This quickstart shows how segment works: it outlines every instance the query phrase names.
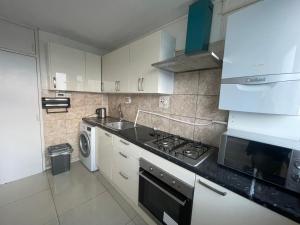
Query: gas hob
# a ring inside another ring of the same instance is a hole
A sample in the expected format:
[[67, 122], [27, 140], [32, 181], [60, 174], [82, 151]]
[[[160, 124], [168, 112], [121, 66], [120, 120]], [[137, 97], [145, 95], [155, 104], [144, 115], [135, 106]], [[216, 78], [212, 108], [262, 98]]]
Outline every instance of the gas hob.
[[152, 135], [155, 139], [147, 142], [144, 144], [153, 149], [161, 152], [178, 160], [188, 164], [195, 167], [197, 166], [213, 152], [217, 148], [199, 142], [188, 140], [179, 136], [170, 134], [160, 131], [153, 131]]

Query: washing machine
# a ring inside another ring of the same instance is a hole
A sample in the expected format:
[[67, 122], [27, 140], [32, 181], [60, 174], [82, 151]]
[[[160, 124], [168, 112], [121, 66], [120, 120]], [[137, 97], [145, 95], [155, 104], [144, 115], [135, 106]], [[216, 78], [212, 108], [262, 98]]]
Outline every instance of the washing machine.
[[96, 164], [96, 128], [93, 126], [86, 123], [82, 121], [80, 124], [79, 148], [80, 150], [79, 158], [82, 163], [88, 170], [92, 172], [98, 170], [98, 168]]

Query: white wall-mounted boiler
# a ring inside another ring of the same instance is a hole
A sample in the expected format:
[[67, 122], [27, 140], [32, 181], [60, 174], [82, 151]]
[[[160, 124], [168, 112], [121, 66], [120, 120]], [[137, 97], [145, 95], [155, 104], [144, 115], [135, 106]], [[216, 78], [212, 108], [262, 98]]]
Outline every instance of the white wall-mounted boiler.
[[234, 111], [273, 114], [292, 115], [300, 115], [300, 28], [299, 24], [300, 18], [300, 0], [263, 0], [234, 13], [228, 19], [223, 65], [221, 91], [220, 96], [219, 108]]

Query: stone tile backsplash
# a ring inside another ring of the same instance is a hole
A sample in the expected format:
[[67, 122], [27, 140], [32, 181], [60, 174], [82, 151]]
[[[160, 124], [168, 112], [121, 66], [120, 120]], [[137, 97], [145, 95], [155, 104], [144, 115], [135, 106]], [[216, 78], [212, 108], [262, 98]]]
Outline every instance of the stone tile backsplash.
[[[120, 102], [125, 120], [134, 121], [136, 116], [137, 110], [140, 109], [158, 113], [170, 117], [192, 123], [206, 123], [211, 119], [223, 121], [227, 121], [228, 115], [227, 111], [218, 110], [218, 103], [221, 75], [221, 70], [210, 70], [208, 71], [202, 71], [179, 74], [175, 74], [174, 94], [170, 96], [170, 104], [169, 108], [165, 109], [159, 107], [159, 99], [160, 95], [154, 94], [99, 94], [70, 92], [71, 106], [68, 113], [48, 114], [43, 110], [44, 135], [45, 143], [45, 151], [48, 146], [67, 142], [71, 144], [74, 150], [72, 157], [75, 161], [79, 155], [79, 125], [82, 118], [94, 114], [96, 109], [100, 107], [107, 107], [109, 116], [119, 117], [118, 106]], [[215, 124], [208, 126], [194, 126], [174, 121], [158, 116], [141, 113], [138, 119], [138, 123], [147, 126], [152, 127], [191, 139], [199, 141], [216, 146], [219, 145], [220, 134], [226, 130], [226, 126]], [[55, 97], [55, 92], [43, 90], [42, 97]], [[131, 97], [132, 102], [129, 104], [125, 104], [125, 97]], [[45, 165], [49, 165], [48, 157]]]
[[[210, 120], [228, 121], [228, 111], [223, 111], [218, 109], [218, 103], [221, 78], [221, 70], [217, 69], [218, 70], [212, 70], [175, 74], [174, 89], [174, 94], [170, 96], [170, 105], [168, 109], [159, 108], [159, 99], [160, 95], [154, 94], [108, 94], [108, 102], [109, 114], [115, 117], [119, 117], [117, 106], [121, 103], [123, 113], [125, 120], [134, 121], [136, 116], [137, 110], [141, 109], [162, 114], [163, 115], [193, 123], [206, 123]], [[191, 139], [204, 142], [218, 147], [220, 135], [226, 130], [226, 126], [224, 125], [215, 124], [207, 126], [196, 126], [185, 124], [154, 115], [152, 115], [141, 113], [138, 119], [138, 123], [147, 126], [152, 127]], [[129, 104], [125, 104], [125, 97], [131, 97], [132, 102]]]
[[[59, 144], [67, 142], [70, 143], [74, 150], [72, 154], [72, 159], [76, 160], [79, 156], [79, 125], [82, 118], [91, 115], [95, 113], [96, 108], [103, 107], [108, 108], [108, 102], [107, 95], [101, 94], [71, 92], [70, 92], [69, 91], [71, 102], [71, 108], [68, 109], [68, 113], [47, 114], [45, 110], [43, 110], [44, 137], [45, 141], [45, 151], [48, 146]], [[44, 98], [45, 97], [55, 97], [55, 92], [51, 91], [43, 90], [42, 94]], [[46, 162], [46, 166], [50, 165], [48, 157], [45, 157], [47, 161]]]

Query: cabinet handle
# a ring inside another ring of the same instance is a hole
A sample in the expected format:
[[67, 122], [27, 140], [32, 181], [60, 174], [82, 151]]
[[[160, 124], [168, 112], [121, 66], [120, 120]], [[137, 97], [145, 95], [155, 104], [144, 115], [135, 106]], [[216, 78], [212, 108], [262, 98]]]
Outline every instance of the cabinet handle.
[[104, 134], [108, 137], [111, 137], [111, 135], [107, 133]]
[[199, 178], [198, 183], [207, 188], [222, 196], [226, 196], [227, 194], [227, 192], [224, 192], [217, 189], [203, 182], [202, 182]]
[[129, 157], [121, 152], [118, 153], [123, 157], [127, 159]]
[[53, 77], [53, 84], [55, 90], [56, 88], [56, 77]]
[[130, 144], [122, 140], [119, 141], [125, 145], [129, 145]]
[[119, 81], [115, 81], [115, 91], [119, 91], [118, 90], [117, 82]]
[[101, 89], [102, 93], [104, 89], [103, 87], [104, 85], [102, 81], [101, 84]]
[[119, 175], [123, 177], [124, 179], [128, 180], [129, 178], [129, 177], [125, 175], [121, 172], [119, 172]]
[[118, 81], [118, 91], [120, 91], [120, 81]]
[[138, 78], [138, 91], [140, 91], [140, 82], [141, 78]]
[[143, 86], [144, 78], [141, 78], [141, 91], [145, 91], [144, 90]]

